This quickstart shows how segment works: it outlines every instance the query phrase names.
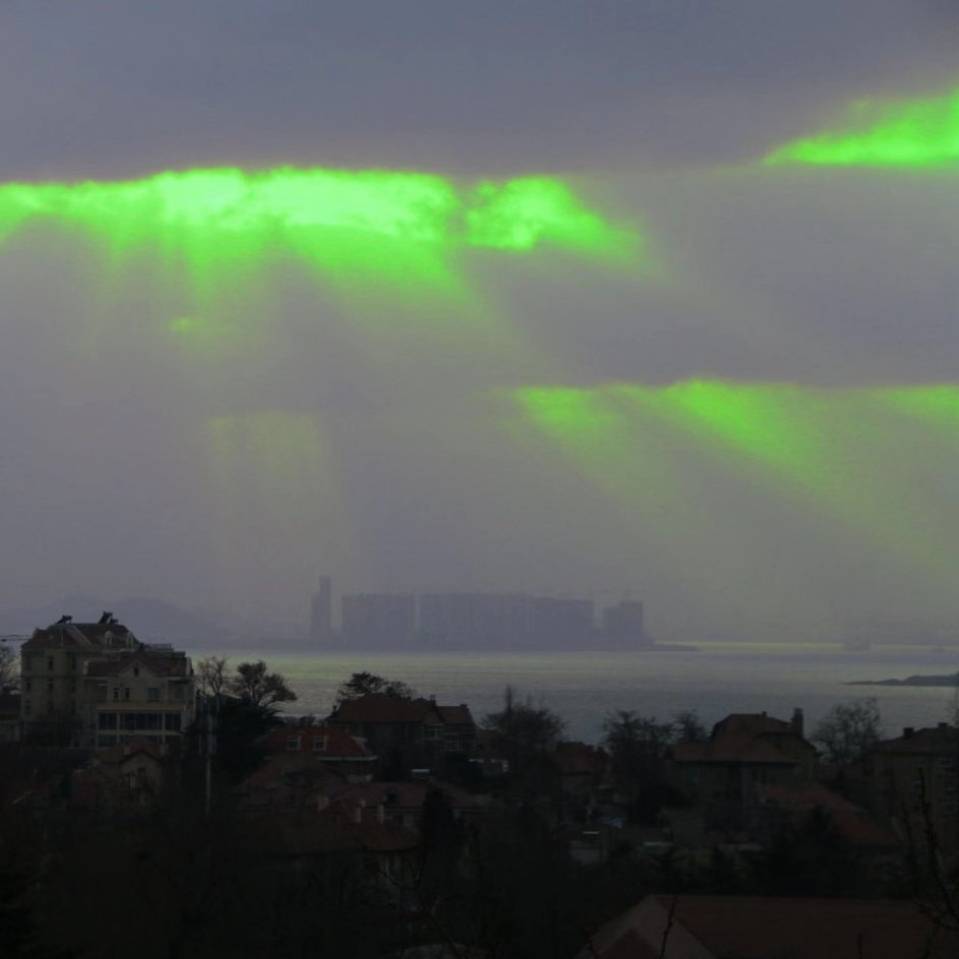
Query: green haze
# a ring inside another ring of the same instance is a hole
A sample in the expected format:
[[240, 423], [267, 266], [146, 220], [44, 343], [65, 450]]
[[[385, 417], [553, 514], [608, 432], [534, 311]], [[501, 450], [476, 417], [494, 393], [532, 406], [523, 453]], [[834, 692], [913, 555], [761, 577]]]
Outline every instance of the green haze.
[[[454, 259], [461, 250], [480, 247], [513, 253], [548, 246], [602, 257], [623, 251], [625, 234], [586, 206], [560, 178], [526, 177], [501, 182], [485, 181], [465, 190], [451, 179], [437, 174], [399, 171], [280, 168], [256, 172], [225, 168], [166, 172], [135, 180], [114, 182], [42, 183], [17, 182], [0, 185], [0, 241], [35, 220], [50, 220], [81, 227], [102, 241], [113, 258], [120, 259], [144, 248], [184, 267], [201, 293], [262, 267], [269, 259], [292, 255], [308, 263], [333, 283], [355, 285], [374, 280], [417, 290], [459, 286]], [[190, 324], [178, 323], [184, 333]]]
[[942, 431], [959, 440], [959, 385], [874, 388], [818, 388], [779, 383], [742, 383], [714, 380], [691, 380], [660, 386], [616, 382], [589, 388], [530, 386], [513, 392], [514, 407], [528, 426], [562, 452], [571, 467], [588, 477], [625, 515], [662, 513], [671, 517], [671, 529], [663, 538], [691, 535], [682, 527], [702, 521], [692, 518], [702, 507], [703, 486], [689, 472], [713, 461], [711, 470], [761, 489], [792, 511], [799, 508], [820, 516], [827, 526], [840, 524], [931, 577], [952, 581], [952, 533], [934, 508], [913, 492], [922, 481], [923, 463], [900, 454], [902, 440], [924, 427], [928, 451], [941, 448]]
[[792, 164], [823, 166], [850, 166], [927, 168], [954, 165], [959, 159], [959, 88], [939, 97], [901, 101], [865, 100], [852, 104], [838, 129], [788, 143], [772, 151], [763, 161], [770, 165]]

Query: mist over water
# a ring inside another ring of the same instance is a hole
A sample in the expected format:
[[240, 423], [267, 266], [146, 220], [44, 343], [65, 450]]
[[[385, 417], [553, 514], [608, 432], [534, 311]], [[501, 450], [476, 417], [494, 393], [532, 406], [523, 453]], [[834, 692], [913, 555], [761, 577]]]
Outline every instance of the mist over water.
[[[668, 720], [681, 710], [694, 709], [708, 726], [732, 712], [765, 712], [788, 720], [796, 707], [804, 709], [807, 736], [821, 717], [837, 703], [874, 696], [878, 701], [886, 736], [898, 736], [905, 726], [921, 727], [949, 720], [956, 700], [952, 688], [843, 686], [848, 681], [902, 678], [915, 674], [950, 674], [959, 669], [959, 657], [953, 652], [881, 647], [866, 654], [852, 654], [835, 647], [811, 645], [781, 646], [742, 644], [713, 644], [696, 653], [564, 653], [529, 655], [491, 654], [367, 654], [357, 657], [338, 654], [280, 653], [267, 655], [268, 664], [285, 675], [299, 698], [285, 708], [289, 714], [326, 716], [332, 708], [336, 689], [353, 671], [366, 670], [411, 684], [422, 696], [435, 695], [440, 704], [468, 703], [476, 720], [501, 708], [505, 686], [512, 685], [518, 697], [549, 707], [566, 720], [568, 737], [596, 743], [602, 738], [602, 720], [612, 710], [623, 709]], [[226, 651], [233, 663], [252, 658], [260, 653]]]

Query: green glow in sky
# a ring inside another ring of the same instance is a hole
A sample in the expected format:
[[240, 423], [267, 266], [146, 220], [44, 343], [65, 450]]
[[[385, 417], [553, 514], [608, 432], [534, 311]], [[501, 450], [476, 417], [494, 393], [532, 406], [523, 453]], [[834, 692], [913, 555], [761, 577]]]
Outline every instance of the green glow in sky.
[[585, 208], [564, 183], [554, 178], [540, 177], [526, 177], [500, 183], [487, 182], [479, 184], [474, 191], [471, 206], [466, 210], [467, 238], [471, 245], [506, 250], [530, 250], [543, 243], [576, 250], [599, 253], [617, 253], [625, 250], [626, 236], [614, 230], [597, 214]]
[[102, 240], [115, 261], [141, 248], [158, 252], [168, 262], [182, 262], [199, 294], [209, 294], [219, 283], [250, 273], [271, 257], [291, 255], [303, 259], [333, 283], [362, 284], [374, 279], [412, 288], [456, 287], [459, 283], [451, 260], [459, 250], [481, 247], [515, 253], [546, 245], [605, 257], [623, 249], [623, 232], [586, 207], [560, 179], [534, 176], [499, 182], [486, 181], [466, 190], [447, 177], [419, 172], [280, 168], [257, 172], [226, 168], [166, 172], [130, 182], [10, 183], [0, 185], [0, 241], [33, 220], [48, 219], [81, 226]]
[[[589, 388], [534, 386], [515, 391], [512, 398], [529, 425], [562, 449], [574, 467], [592, 479], [606, 493], [617, 492], [620, 505], [631, 511], [647, 509], [651, 491], [637, 477], [655, 472], [647, 457], [671, 457], [669, 449], [695, 449], [731, 474], [765, 486], [770, 493], [851, 528], [929, 574], [951, 575], [951, 541], [936, 517], [918, 499], [903, 507], [903, 490], [910, 487], [910, 463], [895, 463], [896, 435], [889, 413], [894, 409], [906, 416], [932, 420], [959, 439], [959, 385], [940, 385], [899, 388], [816, 388], [791, 385], [692, 380], [662, 386], [616, 383]], [[682, 470], [673, 469], [675, 491], [681, 490]], [[661, 442], [663, 428], [673, 436], [673, 441]], [[661, 503], [665, 493], [660, 486], [654, 494]], [[662, 465], [659, 476], [668, 477], [668, 468]], [[672, 503], [671, 516], [683, 515]]]
[[854, 103], [840, 129], [797, 140], [776, 149], [763, 161], [770, 165], [790, 164], [836, 166], [913, 167], [927, 168], [951, 165], [959, 161], [959, 88], [941, 97], [905, 101], [867, 100]]

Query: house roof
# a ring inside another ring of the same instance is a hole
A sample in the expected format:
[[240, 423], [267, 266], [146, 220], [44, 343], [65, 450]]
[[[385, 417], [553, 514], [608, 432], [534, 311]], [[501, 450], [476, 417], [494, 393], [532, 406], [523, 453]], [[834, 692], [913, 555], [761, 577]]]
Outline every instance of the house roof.
[[882, 753], [927, 754], [933, 755], [946, 753], [955, 754], [959, 746], [959, 729], [946, 723], [941, 723], [936, 727], [929, 727], [905, 731], [903, 736], [879, 742], [873, 747], [873, 751]]
[[[788, 955], [797, 959], [857, 959], [861, 955], [873, 959], [898, 959], [921, 954], [926, 936], [932, 932], [931, 923], [913, 903], [896, 901], [870, 901], [833, 899], [712, 896], [683, 896], [677, 901], [676, 918], [717, 956], [735, 956], [744, 959], [765, 959], [772, 955]], [[668, 910], [671, 898], [662, 895], [658, 900]]]
[[731, 714], [716, 724], [709, 739], [704, 742], [687, 742], [675, 744], [672, 751], [673, 760], [680, 763], [743, 763], [795, 765], [804, 758], [815, 754], [815, 748], [795, 731], [790, 723], [762, 714]]
[[410, 700], [382, 693], [375, 693], [342, 702], [330, 717], [330, 722], [359, 723], [425, 723], [442, 721], [435, 703], [430, 700], [420, 698]]
[[352, 759], [363, 760], [370, 760], [375, 758], [364, 742], [340, 727], [325, 724], [321, 725], [301, 726], [284, 725], [273, 729], [263, 740], [266, 750], [271, 753], [285, 753], [290, 752], [288, 744], [291, 739], [299, 737], [301, 745], [298, 753], [308, 753], [320, 760]]
[[[941, 934], [915, 904], [908, 901], [718, 896], [651, 896], [602, 928], [592, 941], [588, 953], [596, 959], [646, 959], [648, 952], [630, 950], [630, 945], [656, 946], [655, 955], [675, 956], [691, 954], [680, 945], [681, 938], [688, 944], [690, 935], [699, 947], [695, 955], [744, 959], [767, 959], [776, 955], [796, 959], [860, 959], [903, 959], [910, 956], [928, 955], [933, 959], [953, 957], [956, 941]], [[672, 909], [676, 950], [659, 951], [663, 935], [662, 920]], [[932, 953], [922, 951], [930, 936], [935, 944]]]
[[760, 801], [781, 808], [784, 812], [802, 816], [819, 809], [827, 813], [834, 828], [847, 843], [857, 846], [893, 848], [901, 844], [899, 838], [867, 811], [847, 800], [832, 790], [818, 783], [801, 784], [765, 784], [758, 787]]
[[99, 765], [122, 765], [133, 757], [139, 755], [146, 755], [158, 761], [162, 761], [163, 754], [160, 746], [142, 738], [135, 738], [128, 741], [100, 750], [94, 755], [93, 763]]
[[437, 706], [437, 710], [444, 724], [451, 725], [461, 725], [476, 726], [469, 708], [467, 704], [460, 704], [451, 706]]
[[119, 648], [128, 648], [139, 645], [133, 633], [121, 623], [56, 623], [44, 628], [36, 629], [30, 639], [25, 642], [21, 648], [27, 652], [51, 648], [85, 649], [89, 650]]
[[322, 786], [335, 789], [343, 785], [344, 780], [328, 766], [301, 753], [279, 753], [270, 757], [263, 763], [243, 782], [241, 789], [248, 792], [252, 790], [313, 789]]

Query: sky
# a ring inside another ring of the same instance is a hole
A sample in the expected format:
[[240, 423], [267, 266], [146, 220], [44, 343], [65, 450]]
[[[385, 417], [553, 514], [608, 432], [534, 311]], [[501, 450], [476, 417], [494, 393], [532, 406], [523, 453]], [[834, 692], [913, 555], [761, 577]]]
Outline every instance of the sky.
[[517, 0], [479, 4], [250, 0], [133, 4], [111, 0], [0, 0], [0, 609], [45, 604], [66, 593], [151, 597], [258, 624], [304, 622], [317, 575], [331, 573], [338, 591], [468, 588], [590, 594], [600, 603], [641, 596], [660, 638], [843, 639], [878, 625], [917, 630], [954, 624], [959, 610], [954, 551], [959, 525], [959, 341], [958, 326], [959, 8], [947, 0], [853, 0], [772, 5], [766, 0]]

